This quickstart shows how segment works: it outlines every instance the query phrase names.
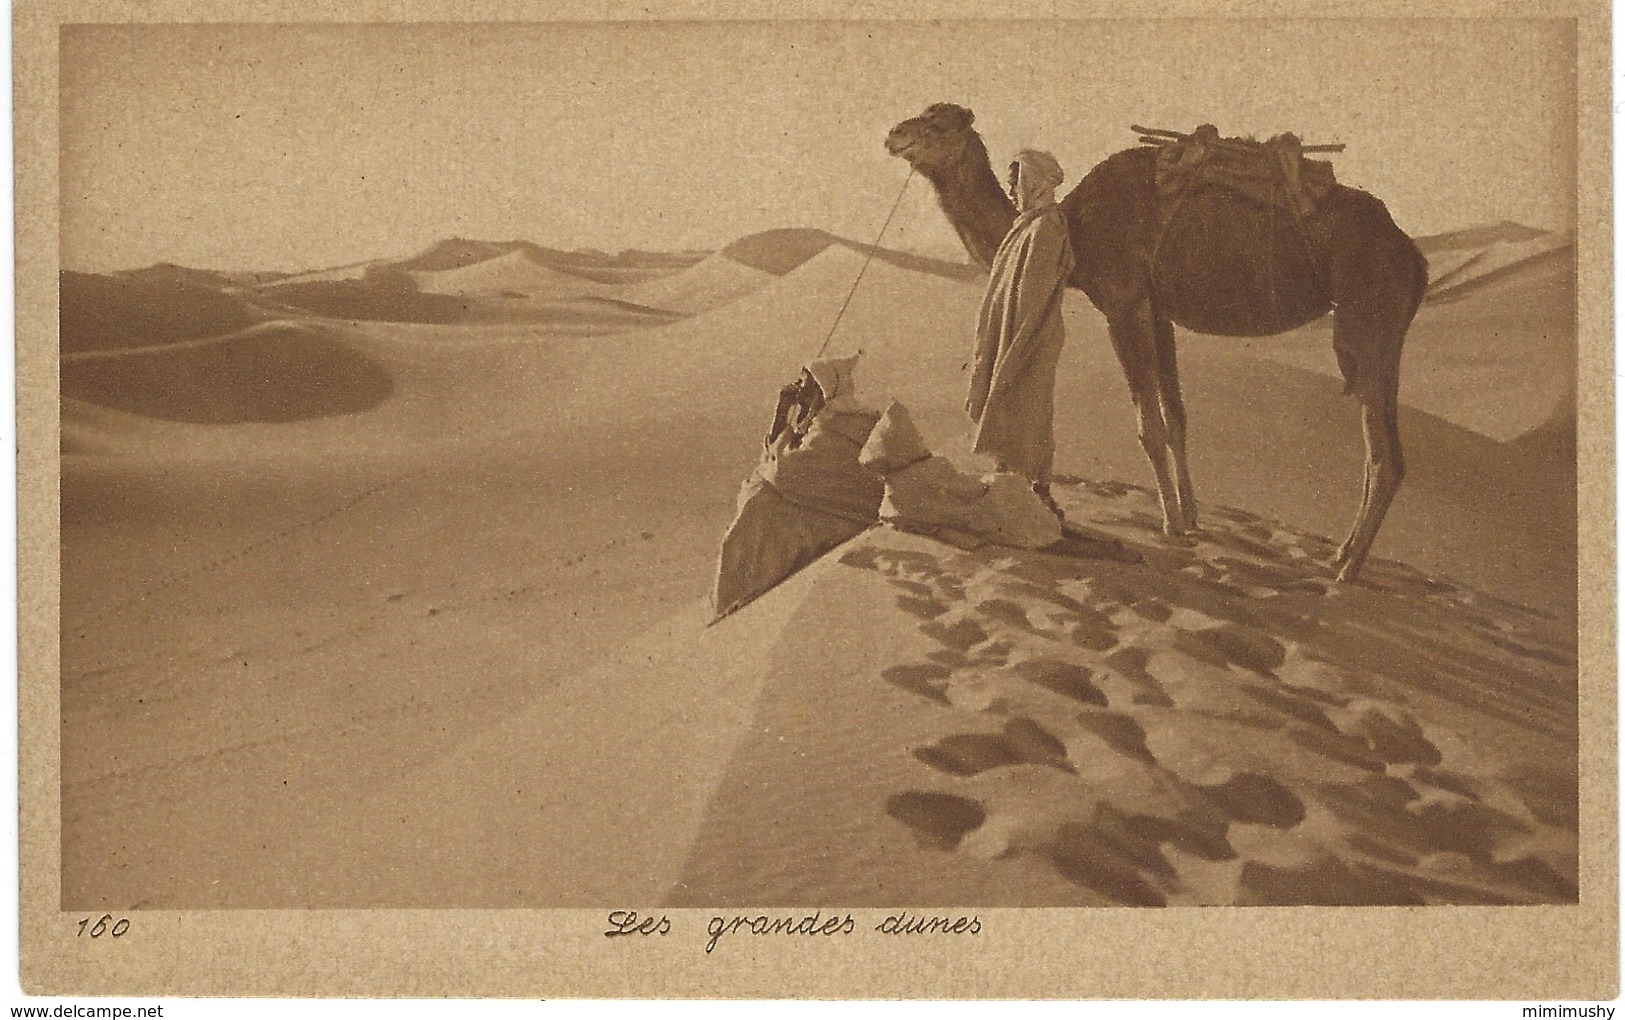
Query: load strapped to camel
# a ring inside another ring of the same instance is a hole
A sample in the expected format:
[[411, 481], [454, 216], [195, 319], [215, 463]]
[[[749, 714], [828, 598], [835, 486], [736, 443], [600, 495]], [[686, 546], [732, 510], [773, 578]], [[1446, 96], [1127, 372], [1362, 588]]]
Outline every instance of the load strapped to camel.
[[1143, 144], [1158, 147], [1155, 176], [1158, 194], [1164, 203], [1166, 222], [1185, 197], [1203, 184], [1225, 188], [1259, 205], [1283, 207], [1301, 222], [1308, 218], [1337, 183], [1330, 162], [1303, 158], [1305, 153], [1342, 152], [1344, 144], [1305, 145], [1291, 132], [1262, 141], [1220, 136], [1216, 127], [1205, 123], [1189, 134], [1169, 130], [1131, 125]]

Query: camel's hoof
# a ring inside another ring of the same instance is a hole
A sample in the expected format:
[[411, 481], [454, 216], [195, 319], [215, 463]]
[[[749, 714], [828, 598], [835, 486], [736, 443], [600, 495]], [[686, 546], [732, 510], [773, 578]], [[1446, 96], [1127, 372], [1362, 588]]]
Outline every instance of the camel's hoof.
[[1162, 543], [1166, 545], [1188, 548], [1197, 545], [1196, 539], [1183, 532], [1165, 529], [1162, 534]]
[[1352, 584], [1358, 582], [1360, 570], [1358, 566], [1352, 564], [1344, 563], [1338, 571], [1336, 579], [1338, 584]]

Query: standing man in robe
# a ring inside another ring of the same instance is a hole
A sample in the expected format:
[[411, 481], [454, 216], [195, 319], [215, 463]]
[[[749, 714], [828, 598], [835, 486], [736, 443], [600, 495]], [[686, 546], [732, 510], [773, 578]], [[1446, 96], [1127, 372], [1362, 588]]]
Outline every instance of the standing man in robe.
[[1023, 475], [1058, 517], [1061, 512], [1049, 493], [1054, 454], [1054, 390], [1064, 331], [1061, 309], [1066, 282], [1075, 264], [1066, 223], [1056, 203], [1055, 190], [1063, 181], [1063, 171], [1053, 156], [1037, 150], [1022, 150], [1010, 165], [1009, 188], [1019, 214], [995, 256], [980, 313], [966, 410], [975, 424], [974, 451], [994, 456], [1000, 469]]

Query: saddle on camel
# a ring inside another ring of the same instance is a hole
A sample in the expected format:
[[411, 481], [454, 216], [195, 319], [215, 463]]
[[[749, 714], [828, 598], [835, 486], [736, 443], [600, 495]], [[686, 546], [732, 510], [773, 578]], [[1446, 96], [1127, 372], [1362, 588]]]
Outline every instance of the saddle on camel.
[[1216, 127], [1206, 123], [1188, 134], [1165, 129], [1130, 126], [1140, 137], [1141, 144], [1158, 148], [1154, 171], [1163, 229], [1173, 220], [1187, 196], [1204, 186], [1223, 188], [1258, 205], [1278, 208], [1291, 215], [1308, 241], [1306, 222], [1337, 183], [1330, 162], [1303, 158], [1305, 153], [1343, 152], [1344, 144], [1305, 145], [1292, 133], [1278, 135], [1264, 141], [1220, 136]]

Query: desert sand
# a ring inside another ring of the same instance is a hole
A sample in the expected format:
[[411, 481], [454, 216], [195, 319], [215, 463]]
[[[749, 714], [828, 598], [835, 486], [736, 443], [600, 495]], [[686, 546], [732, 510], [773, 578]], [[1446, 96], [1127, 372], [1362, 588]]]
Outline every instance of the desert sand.
[[[1259, 341], [1180, 335], [1193, 471], [1206, 531], [1190, 548], [1162, 543], [1126, 390], [1095, 310], [1073, 293], [1058, 396], [1058, 497], [1073, 519], [1142, 550], [1140, 565], [945, 545], [878, 527], [713, 627], [703, 604], [719, 542], [781, 385], [820, 347], [865, 258], [865, 247], [799, 227], [748, 237], [716, 253], [568, 253], [525, 242], [450, 241], [414, 256], [289, 277], [168, 268], [63, 277], [62, 880], [64, 908], [642, 905], [862, 903], [1063, 904], [1573, 902], [1578, 890], [1573, 241], [1502, 223], [1424, 240], [1437, 280], [1408, 340], [1401, 392], [1409, 475], [1377, 543], [1367, 582], [1336, 587], [1324, 565], [1358, 501], [1361, 455], [1356, 406], [1342, 394], [1325, 322]], [[981, 284], [964, 266], [881, 250], [830, 342], [832, 354], [862, 349], [860, 393], [905, 401], [933, 444], [962, 442], [964, 369]]]

